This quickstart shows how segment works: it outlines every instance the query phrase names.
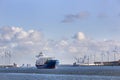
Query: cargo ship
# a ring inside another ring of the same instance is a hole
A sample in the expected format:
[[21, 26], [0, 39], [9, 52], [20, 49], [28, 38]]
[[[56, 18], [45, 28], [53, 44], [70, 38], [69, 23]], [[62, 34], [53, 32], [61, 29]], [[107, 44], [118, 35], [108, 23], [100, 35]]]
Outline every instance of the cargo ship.
[[120, 60], [116, 61], [110, 61], [106, 62], [108, 61], [104, 62], [94, 62], [95, 65], [99, 65], [108, 66], [120, 66]]
[[36, 69], [52, 69], [56, 68], [59, 63], [59, 61], [55, 59], [53, 58], [55, 57], [47, 57], [41, 52], [40, 51], [39, 55], [35, 56], [39, 59], [36, 60], [36, 64], [34, 65], [38, 68]]

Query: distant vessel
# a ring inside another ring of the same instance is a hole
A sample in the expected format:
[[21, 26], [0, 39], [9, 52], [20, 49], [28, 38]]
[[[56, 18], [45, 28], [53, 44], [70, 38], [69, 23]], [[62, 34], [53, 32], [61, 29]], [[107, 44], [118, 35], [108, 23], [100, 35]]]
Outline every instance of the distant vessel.
[[39, 59], [36, 60], [36, 64], [35, 65], [38, 69], [42, 69], [47, 68], [48, 69], [52, 69], [56, 68], [56, 67], [58, 64], [60, 62], [52, 57], [48, 57], [44, 56], [42, 52], [40, 52], [39, 55], [35, 56]]
[[17, 68], [19, 66], [15, 63], [11, 64], [3, 65], [0, 65], [0, 68]]
[[108, 66], [120, 66], [120, 60], [116, 61], [112, 61], [104, 62], [94, 62], [95, 65], [99, 65]]

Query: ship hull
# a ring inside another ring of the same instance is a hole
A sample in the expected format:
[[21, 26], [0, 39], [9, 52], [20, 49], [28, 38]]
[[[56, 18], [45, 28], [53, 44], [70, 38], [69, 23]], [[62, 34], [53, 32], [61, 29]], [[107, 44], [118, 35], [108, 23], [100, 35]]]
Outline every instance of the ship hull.
[[106, 66], [120, 66], [120, 62], [118, 61], [115, 61], [111, 62], [105, 62], [103, 63], [105, 67]]
[[94, 62], [95, 66], [97, 63], [97, 65], [110, 66], [120, 66], [120, 59], [119, 61], [115, 61], [105, 62]]
[[52, 69], [56, 68], [59, 63], [59, 61], [57, 60], [49, 60], [43, 65], [38, 65], [36, 64], [37, 69]]

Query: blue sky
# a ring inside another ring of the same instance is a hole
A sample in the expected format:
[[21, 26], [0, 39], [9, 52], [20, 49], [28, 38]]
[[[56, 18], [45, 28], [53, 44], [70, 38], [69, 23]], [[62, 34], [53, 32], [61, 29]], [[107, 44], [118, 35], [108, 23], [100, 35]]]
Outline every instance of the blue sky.
[[[110, 39], [120, 39], [119, 36], [120, 30], [119, 26], [120, 26], [119, 22], [120, 20], [120, 8], [119, 10], [120, 4], [119, 6], [120, 2], [119, 0], [73, 0], [49, 0], [51, 1], [45, 0], [0, 0], [0, 25], [1, 27], [6, 26], [17, 26], [22, 27], [27, 30], [32, 29], [34, 29], [42, 31], [46, 36], [48, 38], [58, 39], [64, 37], [70, 37], [74, 34], [80, 31], [91, 37], [95, 39], [105, 39], [103, 38]], [[88, 14], [87, 18], [83, 19], [75, 19], [74, 21], [67, 23], [62, 23], [66, 15], [77, 15], [81, 13], [86, 13]]]
[[[2, 47], [3, 48], [9, 49], [13, 50], [13, 56], [17, 56], [13, 58], [20, 64], [24, 62], [28, 63], [32, 62], [33, 65], [35, 61], [34, 56], [40, 51], [45, 51], [49, 56], [54, 56], [61, 60], [61, 63], [69, 63], [74, 62], [74, 60], [73, 56], [80, 57], [88, 56], [96, 54], [100, 61], [101, 59], [101, 53], [105, 52], [106, 57], [105, 58], [106, 61], [107, 57], [106, 52], [109, 51], [110, 53], [111, 60], [113, 60], [113, 50], [117, 48], [119, 52], [120, 50], [120, 36], [119, 38], [120, 30], [120, 8], [119, 10], [120, 5], [120, 1], [118, 0], [0, 0], [0, 51]], [[118, 60], [120, 56], [116, 56]], [[22, 60], [19, 59], [21, 56]], [[89, 50], [89, 55], [88, 53]], [[27, 60], [26, 58], [27, 55]]]

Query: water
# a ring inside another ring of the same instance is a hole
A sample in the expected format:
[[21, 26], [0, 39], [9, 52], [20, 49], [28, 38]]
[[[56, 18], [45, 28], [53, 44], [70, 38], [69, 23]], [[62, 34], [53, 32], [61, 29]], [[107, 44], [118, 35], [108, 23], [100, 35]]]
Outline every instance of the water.
[[62, 75], [48, 74], [32, 74], [18, 73], [4, 73], [0, 74], [0, 80], [120, 80], [120, 77], [108, 76], [95, 76], [91, 75], [93, 76], [83, 75]]
[[118, 66], [99, 66], [95, 67], [97, 66], [85, 67], [81, 67], [65, 66], [61, 66], [63, 67], [59, 67], [56, 69], [41, 69], [39, 70], [35, 68], [15, 68], [17, 69], [13, 68], [5, 69], [0, 69], [0, 80], [120, 80], [120, 67]]

